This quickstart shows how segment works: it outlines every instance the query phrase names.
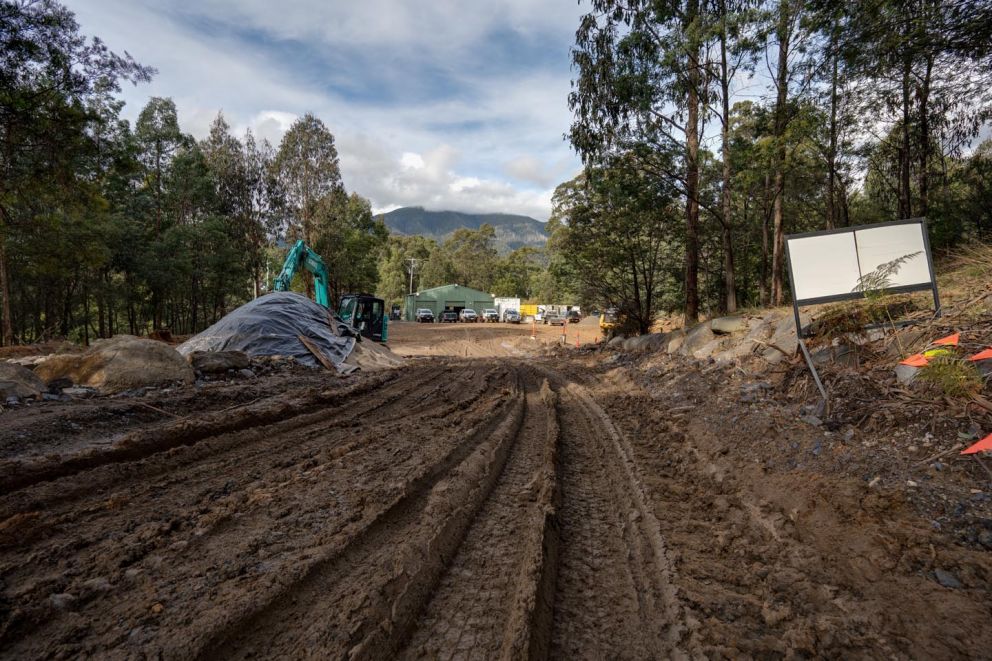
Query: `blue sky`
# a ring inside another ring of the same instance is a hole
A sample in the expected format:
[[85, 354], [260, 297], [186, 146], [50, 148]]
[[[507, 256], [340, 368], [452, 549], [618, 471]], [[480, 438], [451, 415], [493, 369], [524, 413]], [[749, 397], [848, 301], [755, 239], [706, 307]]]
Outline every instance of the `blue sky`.
[[554, 186], [576, 174], [581, 164], [562, 137], [571, 121], [566, 99], [570, 83], [569, 50], [584, 7], [571, 0], [197, 0], [66, 0], [86, 34], [100, 36], [116, 51], [125, 51], [159, 71], [152, 83], [125, 90], [126, 114], [132, 120], [150, 96], [168, 96], [176, 100], [183, 129], [201, 138], [220, 109], [238, 134], [248, 128], [275, 143], [298, 115], [313, 111], [336, 136], [345, 186], [370, 198], [376, 211], [417, 204], [434, 209], [522, 213], [546, 220]]

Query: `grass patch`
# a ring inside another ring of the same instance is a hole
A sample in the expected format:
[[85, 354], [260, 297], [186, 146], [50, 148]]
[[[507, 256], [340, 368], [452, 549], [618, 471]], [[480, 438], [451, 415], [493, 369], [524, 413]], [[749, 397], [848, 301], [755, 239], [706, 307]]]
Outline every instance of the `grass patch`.
[[928, 384], [938, 391], [950, 397], [965, 397], [978, 392], [982, 389], [983, 381], [979, 371], [974, 363], [953, 355], [943, 355], [930, 358], [928, 364], [920, 369], [918, 376], [920, 380]]

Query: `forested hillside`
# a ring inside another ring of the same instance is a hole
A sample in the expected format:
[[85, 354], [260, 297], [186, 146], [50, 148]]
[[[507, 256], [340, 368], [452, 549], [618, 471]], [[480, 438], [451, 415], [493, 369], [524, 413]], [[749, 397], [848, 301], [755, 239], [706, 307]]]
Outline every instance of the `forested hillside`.
[[506, 253], [523, 247], [542, 248], [548, 239], [545, 224], [527, 216], [497, 213], [478, 214], [449, 211], [435, 211], [427, 210], [422, 207], [405, 207], [382, 214], [382, 220], [393, 234], [410, 236], [417, 235], [438, 241], [445, 241], [458, 229], [462, 228], [476, 230], [485, 225], [491, 225], [495, 232], [495, 246], [499, 252]]

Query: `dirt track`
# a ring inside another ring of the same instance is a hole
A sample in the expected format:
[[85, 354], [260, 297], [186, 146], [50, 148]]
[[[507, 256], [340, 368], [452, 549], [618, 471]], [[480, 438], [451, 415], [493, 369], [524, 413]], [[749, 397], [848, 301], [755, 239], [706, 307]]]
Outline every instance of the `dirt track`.
[[[154, 405], [90, 403], [18, 413], [0, 435], [7, 462], [0, 467], [0, 657], [9, 658], [77, 657], [248, 658], [642, 658], [819, 655], [841, 657], [988, 657], [992, 646], [989, 554], [936, 538], [906, 507], [843, 483], [766, 473], [747, 456], [736, 457], [703, 414], [687, 421], [664, 393], [675, 393], [692, 406], [703, 404], [707, 383], [658, 382], [656, 392], [623, 376], [553, 360], [431, 358], [398, 370], [342, 380], [315, 374], [216, 389], [191, 410], [181, 394], [159, 397]], [[29, 428], [79, 430], [58, 456], [25, 456], [21, 435]], [[964, 585], [959, 589], [942, 588], [931, 578], [934, 566], [950, 566]], [[113, 411], [120, 428], [93, 426], [95, 411]]]

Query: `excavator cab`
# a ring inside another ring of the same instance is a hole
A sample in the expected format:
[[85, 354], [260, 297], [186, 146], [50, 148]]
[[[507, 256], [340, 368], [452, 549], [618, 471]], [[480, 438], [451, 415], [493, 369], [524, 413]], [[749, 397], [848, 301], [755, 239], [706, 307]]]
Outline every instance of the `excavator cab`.
[[342, 320], [355, 328], [363, 336], [377, 342], [386, 342], [388, 337], [388, 321], [385, 312], [385, 301], [368, 294], [347, 294], [342, 297], [338, 311], [338, 316]]

